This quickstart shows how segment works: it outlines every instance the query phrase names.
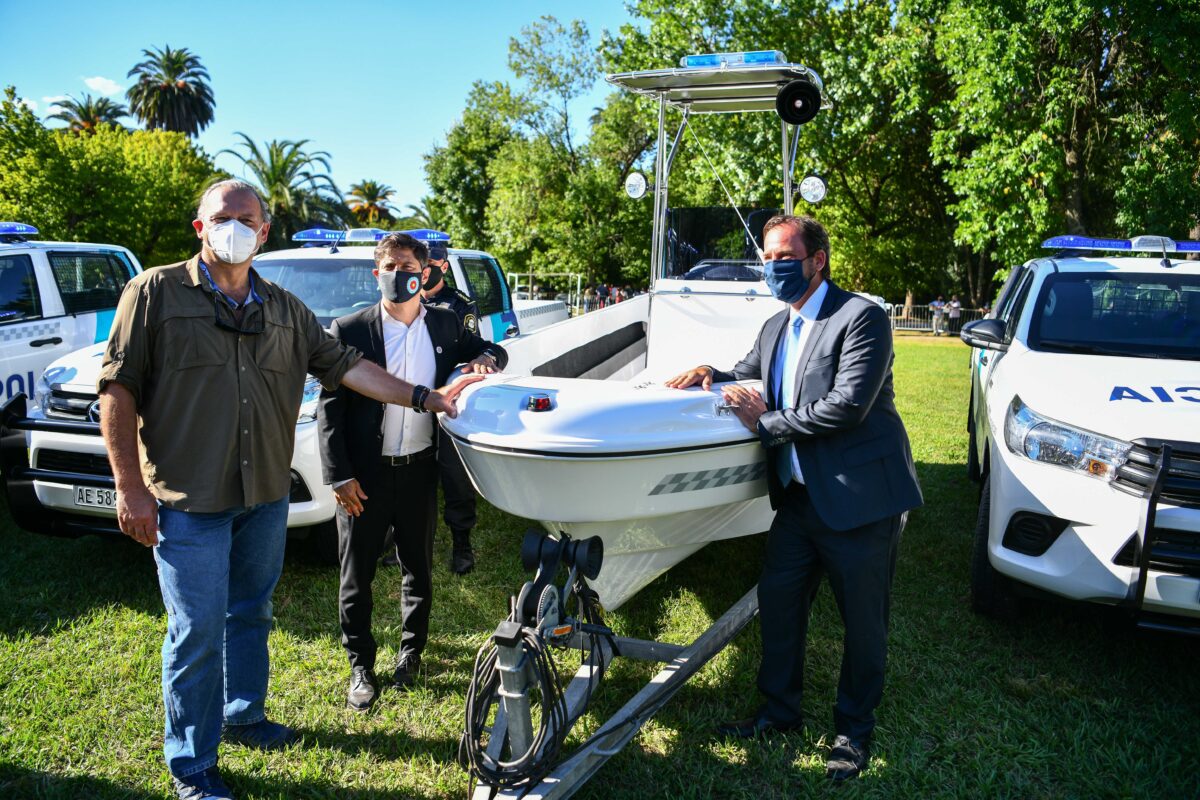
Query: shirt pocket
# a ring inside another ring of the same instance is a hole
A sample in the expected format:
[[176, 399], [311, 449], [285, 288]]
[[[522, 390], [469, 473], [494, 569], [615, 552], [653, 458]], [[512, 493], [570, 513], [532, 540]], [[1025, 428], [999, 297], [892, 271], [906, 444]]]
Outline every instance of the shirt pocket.
[[296, 366], [299, 362], [296, 351], [296, 331], [290, 322], [267, 320], [257, 350], [256, 360], [259, 368], [272, 373], [285, 374], [296, 370]]
[[165, 366], [175, 369], [220, 366], [229, 360], [228, 348], [221, 330], [216, 325], [212, 309], [187, 308], [173, 311], [163, 320], [163, 349]]

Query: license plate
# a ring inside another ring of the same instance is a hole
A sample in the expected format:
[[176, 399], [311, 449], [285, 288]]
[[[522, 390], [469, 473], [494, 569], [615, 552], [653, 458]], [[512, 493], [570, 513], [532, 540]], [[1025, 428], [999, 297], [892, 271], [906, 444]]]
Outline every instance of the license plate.
[[78, 506], [109, 509], [115, 509], [117, 493], [115, 489], [80, 486], [76, 486], [74, 502]]

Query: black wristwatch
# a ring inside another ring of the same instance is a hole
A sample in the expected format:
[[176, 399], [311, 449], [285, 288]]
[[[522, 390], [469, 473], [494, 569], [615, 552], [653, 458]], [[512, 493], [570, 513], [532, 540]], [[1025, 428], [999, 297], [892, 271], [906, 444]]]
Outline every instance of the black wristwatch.
[[426, 401], [431, 392], [431, 388], [421, 385], [415, 385], [414, 387], [411, 401], [413, 410], [417, 413], [427, 413], [425, 406]]

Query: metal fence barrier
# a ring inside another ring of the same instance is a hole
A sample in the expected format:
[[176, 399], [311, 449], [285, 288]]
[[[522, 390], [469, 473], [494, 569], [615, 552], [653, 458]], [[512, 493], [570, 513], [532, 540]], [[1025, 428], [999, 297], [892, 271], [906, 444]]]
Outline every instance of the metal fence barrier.
[[890, 317], [893, 330], [898, 330], [921, 332], [929, 332], [935, 335], [957, 335], [963, 324], [983, 318], [985, 314], [981, 309], [960, 309], [960, 315], [955, 317], [947, 310], [939, 314], [927, 306], [911, 306], [895, 305], [890, 308]]

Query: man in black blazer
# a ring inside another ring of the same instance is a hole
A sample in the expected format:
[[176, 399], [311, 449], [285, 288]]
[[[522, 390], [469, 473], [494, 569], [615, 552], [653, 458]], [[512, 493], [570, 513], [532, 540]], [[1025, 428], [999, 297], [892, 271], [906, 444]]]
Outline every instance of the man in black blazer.
[[845, 626], [844, 651], [834, 716], [836, 733], [826, 772], [835, 781], [856, 777], [869, 761], [869, 744], [883, 688], [890, 590], [905, 513], [923, 503], [906, 432], [894, 404], [892, 335], [886, 313], [877, 304], [839, 288], [829, 280], [829, 238], [823, 227], [812, 218], [780, 215], [764, 225], [765, 276], [773, 294], [789, 306], [765, 323], [751, 352], [728, 373], [701, 365], [666, 382], [677, 389], [699, 384], [707, 391], [713, 382], [761, 379], [766, 397], [737, 383], [722, 387], [723, 394], [743, 424], [758, 435], [767, 451], [769, 493], [776, 516], [768, 535], [766, 556], [758, 588], [764, 652], [757, 683], [766, 702], [751, 718], [724, 724], [717, 729], [727, 736], [748, 737], [800, 728], [805, 646], [810, 604], [822, 575], [827, 575]]
[[[377, 699], [379, 687], [375, 672], [377, 645], [371, 633], [372, 596], [371, 585], [389, 527], [393, 527], [397, 554], [403, 569], [403, 634], [392, 683], [403, 690], [414, 682], [427, 636], [432, 594], [432, 549], [436, 516], [437, 444], [438, 428], [432, 415], [396, 410], [357, 393], [339, 389], [322, 392], [318, 413], [324, 481], [333, 486], [339, 507], [337, 517], [341, 568], [339, 606], [342, 641], [353, 669], [347, 703], [354, 710], [367, 711]], [[382, 295], [381, 302], [332, 322], [330, 333], [394, 375], [411, 376], [418, 385], [443, 386], [459, 364], [467, 364], [463, 372], [491, 373], [504, 368], [508, 358], [504, 349], [465, 329], [454, 312], [421, 305], [421, 286], [428, 277], [426, 245], [406, 234], [394, 233], [382, 238], [375, 250], [376, 275]]]

